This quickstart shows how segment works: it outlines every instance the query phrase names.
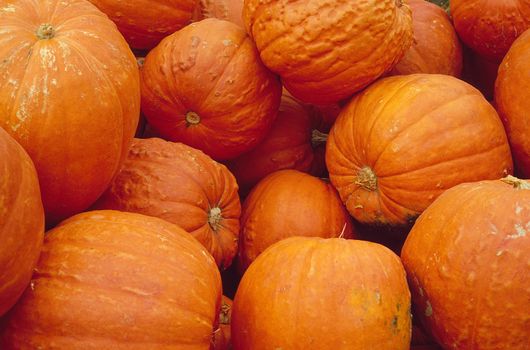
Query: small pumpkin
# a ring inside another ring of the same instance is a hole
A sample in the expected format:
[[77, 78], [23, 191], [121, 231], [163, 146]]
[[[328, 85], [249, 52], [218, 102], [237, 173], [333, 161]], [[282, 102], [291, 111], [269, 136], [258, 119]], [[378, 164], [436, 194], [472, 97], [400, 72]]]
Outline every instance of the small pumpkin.
[[214, 346], [214, 350], [227, 350], [231, 349], [231, 311], [233, 303], [231, 299], [224, 295], [223, 294], [221, 305], [219, 317], [219, 328], [215, 332]]
[[148, 54], [141, 72], [142, 88], [142, 110], [153, 129], [166, 140], [183, 143], [202, 150], [216, 160], [232, 159], [250, 150], [261, 142], [273, 124], [279, 107], [281, 94], [281, 85], [277, 77], [263, 66], [253, 43], [243, 29], [233, 23], [213, 18], [209, 18], [192, 24], [168, 37]]
[[37, 262], [44, 237], [44, 213], [36, 170], [30, 158], [20, 145], [0, 127], [0, 242], [0, 303], [0, 317], [13, 306], [29, 283], [33, 269]]
[[206, 18], [216, 18], [229, 21], [234, 23], [244, 28], [244, 25], [242, 17], [242, 13], [244, 0], [201, 0], [200, 2], [202, 15]]
[[134, 139], [127, 158], [121, 170], [110, 186], [93, 207], [99, 209], [110, 209], [134, 212], [161, 218], [178, 225], [187, 231], [205, 246], [223, 270], [230, 265], [237, 251], [237, 239], [239, 232], [239, 221], [241, 209], [238, 193], [238, 187], [235, 179], [225, 166], [216, 162], [202, 152], [183, 144], [170, 142], [157, 138]]
[[351, 350], [382, 349], [409, 350], [411, 335], [410, 296], [403, 267], [398, 257], [385, 247], [369, 242], [336, 238], [326, 239], [315, 237], [292, 237], [274, 244], [255, 260], [243, 276], [235, 297], [232, 312], [231, 335], [234, 350], [290, 349]]

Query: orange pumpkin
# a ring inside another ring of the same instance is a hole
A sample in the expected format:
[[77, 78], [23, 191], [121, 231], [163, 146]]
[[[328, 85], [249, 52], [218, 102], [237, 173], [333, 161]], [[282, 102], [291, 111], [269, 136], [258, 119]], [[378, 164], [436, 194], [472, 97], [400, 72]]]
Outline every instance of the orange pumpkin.
[[481, 0], [450, 0], [450, 10], [456, 30], [461, 40], [476, 52], [490, 60], [500, 62], [508, 50], [515, 39], [523, 32], [530, 27], [530, 2], [526, 0], [498, 1]]
[[242, 18], [242, 12], [244, 0], [200, 0], [202, 15], [206, 18], [216, 18], [229, 21], [235, 23], [241, 27], [245, 27]]
[[215, 333], [214, 346], [214, 350], [227, 350], [231, 349], [231, 309], [233, 303], [231, 299], [223, 295], [219, 317], [219, 327]]
[[33, 269], [37, 262], [40, 252], [44, 235], [44, 214], [36, 170], [30, 158], [20, 145], [0, 127], [0, 240], [0, 246], [0, 317], [13, 306], [29, 283]]
[[243, 18], [247, 31], [254, 40], [264, 64], [276, 73], [280, 75], [285, 86], [293, 96], [305, 102], [320, 104], [327, 104], [337, 102], [350, 96], [371, 83], [395, 65], [412, 43], [412, 19], [409, 7], [402, 0], [335, 1], [321, 0], [297, 1], [280, 1], [246, 0], [243, 9]]
[[50, 348], [59, 349], [174, 349], [209, 350], [217, 323], [221, 298], [221, 280], [215, 261], [196, 240], [177, 226], [160, 219], [132, 213], [112, 211], [93, 211], [74, 216], [47, 233], [41, 256], [30, 285], [10, 313], [6, 328], [0, 335], [0, 347], [5, 350]]
[[225, 166], [214, 161], [202, 152], [180, 143], [174, 143], [155, 138], [148, 139], [134, 139], [127, 160], [112, 184], [94, 206], [99, 209], [110, 209], [134, 212], [161, 218], [178, 225], [187, 231], [206, 247], [213, 256], [221, 269], [228, 267], [237, 251], [237, 241], [241, 208], [237, 191], [238, 187], [235, 179]]
[[326, 239], [311, 237], [292, 237], [276, 243], [260, 255], [243, 276], [233, 303], [231, 336], [234, 350], [290, 349], [349, 350], [384, 349], [409, 350], [411, 335], [410, 296], [403, 267], [398, 257], [383, 246], [369, 242], [334, 238]]
[[139, 49], [149, 49], [154, 47], [165, 37], [184, 27], [190, 23], [196, 9], [199, 5], [199, 0], [136, 0], [132, 1], [112, 0], [89, 0], [112, 19], [131, 47]]
[[149, 123], [157, 133], [167, 140], [184, 143], [202, 150], [216, 160], [235, 158], [256, 146], [265, 136], [275, 119], [280, 102], [281, 86], [277, 78], [262, 65], [254, 45], [243, 29], [232, 23], [218, 19], [210, 18], [192, 24], [170, 36], [148, 54], [141, 72], [142, 84], [142, 109]]
[[328, 183], [320, 179], [296, 170], [280, 170], [269, 175], [259, 182], [253, 189], [243, 204], [241, 220], [240, 245], [238, 255], [238, 268], [243, 272], [266, 248], [278, 241], [293, 236], [305, 236], [329, 238], [336, 237], [352, 238], [354, 236], [349, 216], [334, 188]]
[[487, 181], [462, 184], [445, 192], [420, 216], [407, 238], [402, 251], [402, 258], [408, 276], [415, 308], [421, 311], [416, 314], [424, 326], [444, 349], [527, 349], [530, 335], [530, 320], [527, 313], [530, 308], [530, 276], [528, 272], [530, 257], [530, 183], [510, 177], [501, 180]]
[[495, 104], [504, 123], [512, 149], [515, 164], [517, 172], [526, 177], [530, 177], [530, 144], [528, 135], [530, 134], [530, 126], [528, 123], [528, 114], [530, 111], [530, 28], [516, 40], [510, 49], [499, 67], [497, 79], [495, 83]]
[[94, 6], [83, 0], [20, 0], [5, 2], [0, 8], [0, 44], [0, 125], [22, 145], [31, 157], [38, 172], [47, 224], [52, 225], [60, 220], [86, 209], [101, 195], [119, 169], [138, 125], [140, 101], [139, 76], [136, 60], [125, 41], [112, 22]]
[[468, 84], [451, 76], [430, 74], [412, 74], [381, 79], [356, 96], [342, 112], [331, 130], [327, 144], [326, 159], [331, 181], [336, 188], [351, 214], [360, 222], [383, 225], [408, 225], [444, 191], [460, 183], [488, 179], [496, 179], [512, 172], [512, 161], [507, 137], [500, 119], [495, 110], [484, 98], [479, 91]]
[[441, 7], [424, 0], [407, 0], [412, 12], [414, 37], [414, 41], [412, 45], [391, 72], [392, 75], [421, 73], [444, 74], [460, 77], [462, 71], [463, 61], [462, 47], [449, 16]]

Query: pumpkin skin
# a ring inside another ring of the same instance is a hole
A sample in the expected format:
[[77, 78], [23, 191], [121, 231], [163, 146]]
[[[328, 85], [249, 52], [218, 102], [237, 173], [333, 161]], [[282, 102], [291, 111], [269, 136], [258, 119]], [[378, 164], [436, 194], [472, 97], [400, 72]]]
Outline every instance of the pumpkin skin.
[[342, 110], [329, 135], [326, 151], [326, 162], [332, 182], [352, 216], [362, 223], [380, 225], [408, 225], [445, 190], [460, 183], [489, 179], [498, 179], [512, 172], [512, 161], [505, 130], [495, 110], [476, 89], [470, 85], [451, 76], [430, 74], [414, 74], [381, 79], [359, 94]]
[[20, 145], [0, 127], [0, 239], [2, 243], [0, 247], [0, 317], [13, 306], [29, 283], [33, 269], [37, 262], [44, 237], [44, 213], [36, 170], [30, 158]]
[[120, 172], [107, 190], [93, 207], [99, 209], [110, 209], [133, 212], [158, 217], [178, 225], [195, 237], [212, 255], [222, 270], [228, 267], [236, 254], [241, 206], [237, 191], [238, 187], [235, 179], [225, 166], [214, 161], [202, 152], [180, 143], [173, 143], [157, 138], [134, 139], [127, 158]]
[[412, 45], [406, 52], [404, 56], [394, 68], [391, 72], [392, 75], [400, 75], [419, 73], [444, 74], [460, 77], [463, 65], [463, 56], [461, 44], [451, 21], [448, 15], [441, 7], [424, 0], [408, 0], [408, 4], [412, 11], [414, 37], [414, 41]]
[[530, 177], [530, 143], [527, 136], [530, 132], [530, 127], [527, 122], [530, 109], [530, 30], [526, 30], [514, 43], [510, 49], [499, 67], [497, 79], [495, 83], [495, 103], [498, 111], [505, 126], [511, 146], [516, 167], [516, 171], [526, 177]]
[[0, 344], [3, 349], [32, 349], [41, 348], [68, 349], [210, 349], [214, 329], [216, 329], [221, 299], [221, 282], [219, 272], [213, 258], [194, 238], [177, 226], [160, 219], [139, 214], [114, 211], [94, 211], [75, 215], [47, 233], [41, 256], [30, 285], [10, 313], [6, 329], [1, 336]]
[[162, 39], [187, 25], [191, 22], [194, 12], [199, 5], [199, 0], [138, 0], [132, 1], [110, 0], [89, 0], [113, 20], [131, 47], [138, 49], [150, 49], [156, 46]]
[[444, 349], [527, 349], [530, 332], [530, 320], [527, 313], [530, 308], [530, 276], [527, 271], [530, 261], [530, 237], [527, 233], [530, 220], [530, 184], [511, 177], [500, 180], [462, 184], [449, 190], [439, 197], [418, 219], [406, 240], [401, 254], [408, 276], [415, 308], [422, 311], [416, 314], [424, 326]]
[[139, 76], [136, 60], [125, 41], [112, 22], [94, 6], [84, 0], [47, 0], [37, 1], [19, 0], [0, 7], [0, 27], [4, 28], [0, 43], [0, 125], [18, 141], [30, 155], [38, 172], [47, 225], [51, 226], [61, 220], [86, 209], [99, 197], [110, 183], [125, 156], [138, 124], [140, 101]]
[[304, 236], [328, 238], [338, 237], [353, 238], [354, 234], [350, 218], [335, 189], [328, 183], [320, 179], [296, 170], [280, 170], [267, 176], [256, 185], [243, 203], [241, 221], [240, 244], [238, 254], [238, 267], [241, 272], [246, 270], [251, 263], [268, 247], [278, 241], [293, 236]]
[[220, 312], [219, 319], [219, 328], [215, 333], [214, 346], [214, 350], [227, 350], [231, 349], [231, 312], [233, 302], [231, 299], [224, 295], [223, 294], [222, 299]]
[[326, 239], [315, 237], [292, 237], [276, 243], [259, 256], [246, 272], [237, 291], [233, 304], [231, 330], [233, 350], [288, 349], [357, 350], [372, 349], [382, 349], [409, 350], [411, 334], [410, 296], [403, 267], [398, 257], [383, 246], [369, 242], [336, 238]]
[[285, 87], [296, 98], [304, 102], [323, 105], [333, 103], [349, 97], [374, 81], [398, 62], [412, 43], [412, 20], [410, 10], [405, 2], [392, 0], [344, 1], [312, 0], [308, 1], [263, 0], [246, 0], [243, 9], [243, 19], [247, 31], [252, 37], [266, 66], [281, 77]]
[[523, 32], [530, 27], [530, 1], [526, 0], [500, 1], [478, 0], [450, 0], [450, 10], [456, 31], [463, 42], [480, 55], [492, 61], [500, 62], [516, 38]]
[[165, 139], [176, 142], [181, 142], [202, 150], [216, 160], [224, 160], [234, 158], [253, 148], [265, 137], [276, 117], [281, 97], [281, 85], [278, 79], [262, 65], [254, 45], [243, 29], [233, 23], [213, 18], [209, 18], [192, 24], [168, 37], [148, 54], [141, 72], [142, 88], [142, 110], [153, 129]]
[[229, 21], [236, 24], [241, 27], [244, 27], [244, 25], [242, 17], [242, 13], [244, 0], [200, 0], [201, 7], [203, 18], [216, 18]]

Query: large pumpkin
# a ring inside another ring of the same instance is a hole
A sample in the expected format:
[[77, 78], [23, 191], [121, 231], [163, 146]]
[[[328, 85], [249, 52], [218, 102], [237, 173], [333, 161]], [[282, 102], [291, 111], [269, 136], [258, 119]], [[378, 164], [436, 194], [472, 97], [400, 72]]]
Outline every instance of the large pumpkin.
[[39, 256], [44, 234], [44, 214], [36, 170], [30, 158], [20, 145], [0, 127], [0, 242], [0, 303], [0, 317], [16, 302], [29, 283], [33, 269]]
[[497, 79], [495, 83], [495, 103], [506, 128], [512, 149], [515, 164], [517, 171], [525, 177], [530, 177], [530, 126], [528, 122], [530, 110], [530, 28], [516, 40], [499, 67]]
[[445, 349], [502, 349], [519, 350], [528, 349], [530, 333], [530, 319], [528, 315], [530, 308], [530, 233], [530, 183], [509, 177], [502, 180], [486, 181], [459, 185], [440, 196], [419, 218], [408, 236], [402, 251], [402, 258], [406, 269], [417, 314], [422, 323]]
[[326, 160], [331, 180], [351, 214], [361, 222], [371, 224], [406, 225], [411, 223], [431, 202], [445, 190], [463, 182], [500, 178], [512, 171], [512, 161], [507, 137], [500, 119], [495, 110], [474, 87], [451, 76], [430, 74], [413, 74], [382, 79], [359, 94], [342, 110], [329, 135], [326, 152]]
[[89, 0], [112, 19], [131, 47], [139, 49], [149, 49], [157, 45], [162, 39], [189, 24], [199, 4], [199, 0], [136, 0], [132, 1], [112, 0]]
[[213, 18], [209, 18], [192, 24], [170, 36], [148, 54], [141, 72], [142, 84], [142, 109], [149, 123], [157, 133], [167, 140], [181, 142], [202, 150], [216, 160], [234, 158], [256, 146], [265, 136], [276, 117], [281, 97], [281, 85], [277, 78], [263, 66], [253, 43], [243, 29], [230, 22]]
[[155, 138], [148, 139], [134, 139], [126, 161], [120, 172], [107, 190], [95, 205], [95, 208], [129, 211], [161, 218], [178, 225], [187, 231], [206, 247], [213, 256], [221, 269], [228, 267], [237, 251], [237, 239], [239, 232], [239, 221], [241, 210], [236, 180], [225, 166], [216, 162], [202, 152], [180, 143], [174, 143]]
[[200, 0], [201, 9], [202, 15], [206, 18], [211, 18], [211, 17], [229, 21], [234, 23], [242, 27], [244, 27], [242, 16], [242, 12], [244, 0]]
[[234, 350], [297, 349], [340, 350], [356, 350], [377, 349], [408, 350], [411, 337], [410, 295], [403, 267], [398, 257], [385, 247], [371, 242], [333, 238], [329, 239], [310, 237], [292, 237], [277, 243], [265, 251], [249, 268], [243, 277], [236, 294], [232, 310], [231, 336]]
[[160, 219], [137, 214], [113, 211], [93, 211], [74, 216], [47, 233], [42, 253], [30, 285], [10, 313], [6, 328], [0, 336], [0, 347], [5, 350], [16, 349], [154, 349], [174, 349], [209, 350], [217, 324], [221, 299], [221, 281], [215, 261], [196, 240], [177, 226]]
[[530, 27], [530, 1], [526, 0], [494, 1], [486, 0], [450, 0], [450, 10], [456, 30], [462, 41], [476, 52], [490, 60], [500, 62], [508, 50], [515, 39], [523, 32]]
[[422, 73], [445, 74], [459, 77], [462, 71], [463, 61], [462, 47], [449, 16], [441, 7], [424, 0], [407, 0], [412, 12], [414, 36], [414, 41], [412, 45], [406, 52], [404, 56], [390, 73], [394, 75], [405, 74]]
[[405, 2], [398, 0], [338, 1], [319, 0], [297, 1], [273, 0], [269, 1], [257, 0], [246, 0], [243, 9], [243, 18], [247, 31], [255, 41], [264, 64], [281, 77], [287, 89], [297, 98], [305, 102], [321, 104], [333, 103], [348, 97], [369, 84], [395, 65], [412, 43], [412, 23], [411, 12]]
[[269, 175], [259, 182], [253, 189], [243, 204], [241, 219], [241, 228], [238, 257], [238, 266], [242, 272], [268, 247], [278, 241], [293, 236], [310, 236], [328, 238], [337, 237], [352, 238], [353, 234], [351, 222], [348, 214], [334, 188], [328, 183], [320, 179], [296, 170], [280, 170]]
[[137, 63], [127, 44], [112, 22], [94, 6], [83, 0], [4, 1], [0, 9], [0, 49], [0, 125], [16, 139], [26, 150], [35, 164], [39, 177], [47, 223], [51, 225], [90, 206], [103, 192], [117, 171], [134, 135], [139, 116], [140, 93]]

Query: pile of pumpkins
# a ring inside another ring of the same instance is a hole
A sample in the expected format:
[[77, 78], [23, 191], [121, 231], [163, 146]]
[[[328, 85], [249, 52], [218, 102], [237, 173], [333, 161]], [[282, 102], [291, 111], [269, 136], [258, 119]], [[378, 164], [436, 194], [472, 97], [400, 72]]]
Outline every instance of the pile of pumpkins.
[[451, 0], [449, 5], [421, 0], [135, 0], [0, 0], [0, 349], [234, 349], [238, 350], [441, 349], [530, 349], [530, 183], [523, 179], [530, 177], [530, 3], [526, 1]]

